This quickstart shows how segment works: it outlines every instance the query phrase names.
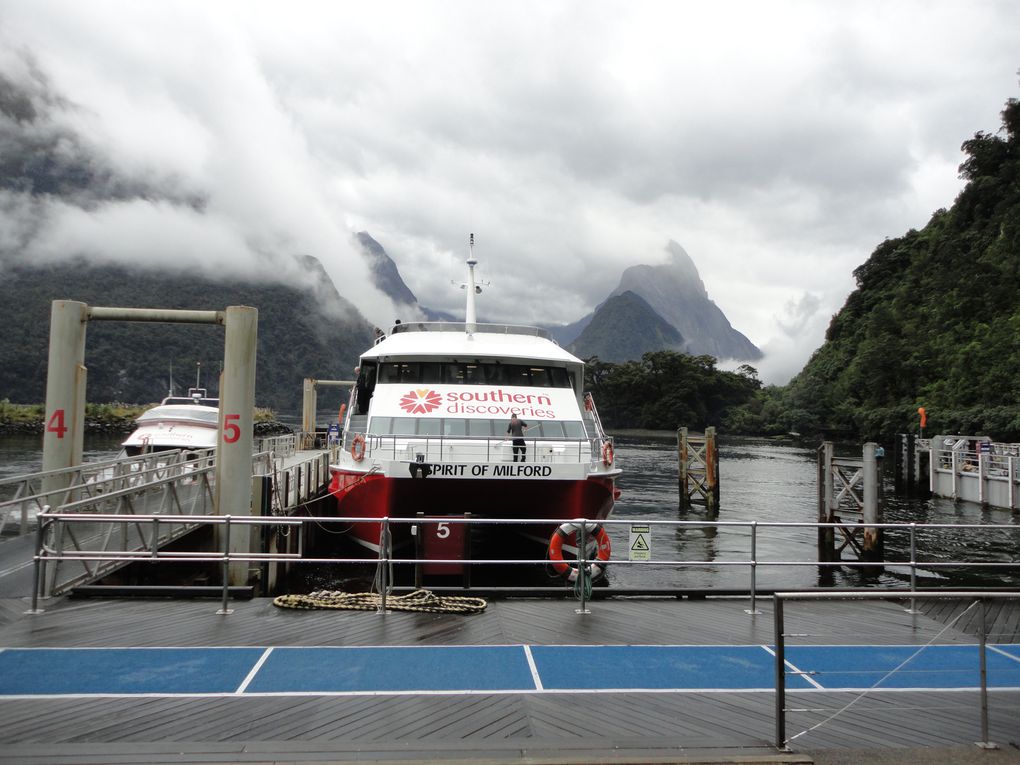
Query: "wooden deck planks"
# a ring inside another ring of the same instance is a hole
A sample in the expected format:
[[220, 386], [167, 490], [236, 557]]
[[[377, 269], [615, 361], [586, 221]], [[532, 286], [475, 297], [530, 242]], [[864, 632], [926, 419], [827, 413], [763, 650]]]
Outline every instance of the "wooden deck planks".
[[[377, 757], [398, 752], [464, 753], [638, 751], [685, 748], [768, 750], [775, 731], [772, 693], [619, 693], [454, 696], [274, 697], [37, 699], [0, 700], [0, 746], [33, 745], [41, 752], [60, 744], [153, 745], [160, 742], [212, 748], [234, 743], [254, 750], [293, 741], [296, 750], [318, 746], [340, 752], [375, 752]], [[472, 616], [334, 611], [292, 611], [275, 608], [269, 600], [234, 601], [232, 615], [217, 615], [214, 601], [57, 601], [47, 604], [45, 614], [25, 617], [23, 601], [0, 601], [0, 612], [12, 617], [0, 626], [0, 646], [153, 646], [615, 644], [749, 645], [772, 644], [772, 600], [759, 601], [760, 615], [747, 615], [748, 601], [739, 599], [680, 600], [623, 598], [593, 601], [590, 615], [577, 615], [575, 601], [504, 600], [491, 603], [486, 612]], [[969, 744], [979, 736], [979, 705], [973, 692], [930, 694], [903, 692], [869, 695], [820, 729], [796, 739], [796, 749], [902, 747]], [[945, 627], [966, 605], [931, 608], [931, 615], [907, 613], [905, 602], [856, 602], [792, 604], [786, 614], [791, 643], [925, 643], [943, 630], [939, 642], [974, 641], [959, 625]], [[1020, 739], [1020, 693], [991, 693], [991, 736], [1004, 741]], [[837, 708], [855, 698], [850, 694], [788, 693], [788, 706]], [[828, 712], [790, 712], [786, 727], [791, 736], [824, 718]], [[993, 626], [1014, 636], [1020, 607], [996, 608]]]

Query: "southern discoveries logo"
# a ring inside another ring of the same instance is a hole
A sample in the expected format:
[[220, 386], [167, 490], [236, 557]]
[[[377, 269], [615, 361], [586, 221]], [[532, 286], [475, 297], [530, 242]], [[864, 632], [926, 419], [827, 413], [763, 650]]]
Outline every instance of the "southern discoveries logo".
[[429, 414], [445, 404], [444, 412], [450, 414], [482, 415], [487, 414], [505, 416], [515, 413], [522, 417], [555, 419], [555, 410], [540, 407], [553, 405], [550, 397], [546, 395], [508, 392], [500, 388], [481, 391], [449, 391], [443, 397], [440, 393], [427, 389], [417, 389], [409, 391], [400, 398], [399, 405], [407, 414]]
[[442, 400], [439, 394], [428, 389], [417, 389], [409, 392], [401, 398], [399, 404], [402, 409], [410, 414], [427, 414], [438, 408], [441, 404]]

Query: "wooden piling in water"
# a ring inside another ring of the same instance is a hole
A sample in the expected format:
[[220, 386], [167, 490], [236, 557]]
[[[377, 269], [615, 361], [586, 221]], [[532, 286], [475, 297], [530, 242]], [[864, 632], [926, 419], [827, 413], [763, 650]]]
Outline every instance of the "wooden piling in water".
[[[861, 460], [834, 457], [832, 442], [825, 442], [818, 448], [818, 519], [820, 523], [841, 524], [837, 527], [818, 528], [819, 562], [833, 562], [841, 559], [842, 550], [849, 546], [861, 561], [881, 560], [883, 553], [882, 531], [874, 525], [882, 522], [880, 495], [880, 476], [875, 442], [864, 443]], [[842, 515], [861, 513], [859, 522], [851, 524]], [[838, 538], [842, 538], [842, 543], [837, 546]]]
[[691, 435], [686, 427], [681, 427], [678, 432], [679, 486], [679, 511], [684, 512], [689, 510], [692, 504], [700, 504], [705, 506], [710, 514], [718, 513], [720, 492], [719, 479], [719, 458], [714, 427], [707, 427], [703, 435]]

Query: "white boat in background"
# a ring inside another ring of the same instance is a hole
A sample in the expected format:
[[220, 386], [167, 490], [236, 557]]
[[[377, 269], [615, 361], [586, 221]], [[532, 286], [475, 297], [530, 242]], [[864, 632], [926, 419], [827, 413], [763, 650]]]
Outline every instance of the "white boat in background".
[[174, 450], [202, 450], [215, 448], [217, 444], [219, 414], [217, 398], [209, 398], [204, 388], [190, 388], [187, 397], [168, 396], [158, 405], [151, 408], [138, 417], [136, 421], [137, 427], [122, 444], [126, 456], [136, 456], [149, 453]]
[[[360, 357], [360, 375], [346, 411], [343, 446], [331, 470], [330, 490], [336, 499], [338, 516], [365, 518], [369, 522], [352, 524], [348, 533], [361, 545], [378, 552], [382, 518], [449, 517], [499, 519], [551, 519], [557, 523], [483, 527], [505, 540], [522, 533], [548, 546], [555, 570], [573, 579], [577, 573], [556, 557], [576, 542], [574, 519], [606, 520], [620, 494], [614, 483], [622, 471], [615, 465], [613, 440], [605, 434], [591, 396], [583, 391], [584, 364], [538, 328], [477, 323], [474, 300], [480, 289], [474, 281], [473, 235], [468, 265], [466, 322], [399, 323]], [[416, 537], [428, 559], [459, 559], [465, 556], [466, 524], [422, 523]], [[594, 523], [588, 528], [589, 540], [599, 543], [591, 558], [608, 559], [609, 543], [605, 531]], [[392, 525], [394, 546], [411, 541], [411, 524]], [[529, 426], [516, 440], [507, 433], [512, 413]], [[432, 564], [443, 573], [457, 573], [451, 564]]]

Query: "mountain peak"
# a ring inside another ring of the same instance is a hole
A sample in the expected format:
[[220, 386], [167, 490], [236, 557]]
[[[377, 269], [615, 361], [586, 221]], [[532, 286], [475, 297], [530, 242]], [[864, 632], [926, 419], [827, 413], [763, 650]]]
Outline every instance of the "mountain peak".
[[612, 294], [617, 295], [627, 291], [632, 291], [644, 298], [655, 312], [677, 329], [686, 340], [685, 351], [693, 355], [712, 355], [719, 359], [754, 360], [761, 358], [761, 351], [745, 336], [733, 328], [723, 313], [710, 298], [693, 261], [681, 245], [670, 239], [665, 249], [669, 257], [666, 263], [655, 266], [642, 265], [629, 268], [622, 275], [620, 283]]
[[356, 238], [368, 266], [374, 285], [397, 304], [413, 306], [417, 305], [417, 300], [415, 296], [403, 280], [396, 265], [380, 244], [367, 232], [363, 231], [356, 234]]

